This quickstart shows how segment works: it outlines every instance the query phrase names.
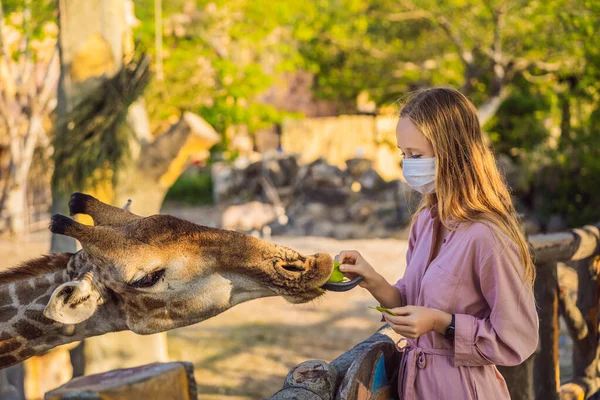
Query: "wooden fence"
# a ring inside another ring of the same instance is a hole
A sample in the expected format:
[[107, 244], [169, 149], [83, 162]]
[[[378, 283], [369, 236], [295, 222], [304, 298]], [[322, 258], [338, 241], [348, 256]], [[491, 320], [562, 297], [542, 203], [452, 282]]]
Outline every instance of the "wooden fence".
[[[528, 238], [533, 250], [538, 276], [534, 288], [540, 320], [540, 344], [538, 350], [527, 360], [517, 367], [499, 368], [507, 381], [513, 400], [587, 399], [600, 390], [600, 377], [598, 372], [599, 344], [598, 319], [599, 311], [600, 223], [555, 234], [535, 235]], [[297, 399], [318, 399], [325, 400], [346, 399], [371, 400], [391, 398], [396, 392], [398, 357], [394, 344], [400, 337], [385, 324], [377, 333], [328, 364], [322, 361], [311, 360], [298, 365], [288, 374], [283, 389], [274, 395], [270, 400]], [[572, 355], [573, 375], [561, 380], [559, 369], [559, 315], [563, 317], [574, 345]]]

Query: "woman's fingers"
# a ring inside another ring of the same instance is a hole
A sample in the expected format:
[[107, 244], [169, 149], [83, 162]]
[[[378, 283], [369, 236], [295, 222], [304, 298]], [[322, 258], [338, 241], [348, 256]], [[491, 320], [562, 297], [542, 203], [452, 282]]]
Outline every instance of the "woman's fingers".
[[412, 326], [414, 325], [414, 322], [410, 316], [393, 316], [386, 313], [384, 313], [384, 318], [385, 318], [387, 322], [395, 324], [395, 325]]
[[360, 256], [360, 252], [353, 250], [343, 250], [336, 256], [337, 260], [340, 264], [356, 264], [356, 263]]
[[401, 315], [409, 315], [411, 314], [411, 310], [407, 307], [397, 307], [390, 310], [396, 314]]
[[413, 327], [402, 325], [389, 324], [392, 329], [397, 333], [403, 336], [410, 338], [415, 338], [416, 336], [416, 331], [414, 327]]

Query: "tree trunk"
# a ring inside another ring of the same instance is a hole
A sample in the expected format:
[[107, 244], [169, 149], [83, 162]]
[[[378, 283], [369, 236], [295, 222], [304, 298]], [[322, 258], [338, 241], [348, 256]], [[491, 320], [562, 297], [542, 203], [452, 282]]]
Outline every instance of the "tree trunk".
[[16, 235], [20, 235], [24, 233], [26, 229], [26, 214], [27, 210], [26, 195], [26, 180], [19, 182], [13, 182], [8, 190], [4, 204], [4, 210], [7, 216], [7, 226], [10, 233]]

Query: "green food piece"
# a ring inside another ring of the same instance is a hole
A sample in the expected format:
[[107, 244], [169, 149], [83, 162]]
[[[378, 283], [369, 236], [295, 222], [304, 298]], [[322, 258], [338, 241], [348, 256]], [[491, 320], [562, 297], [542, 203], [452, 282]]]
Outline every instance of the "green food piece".
[[394, 316], [399, 316], [399, 315], [386, 308], [380, 306], [376, 307], [369, 306], [369, 308], [378, 310], [378, 311], [387, 313]]
[[335, 282], [333, 283], [342, 282], [344, 279], [344, 275], [339, 269], [340, 264], [336, 261], [334, 261], [334, 268], [332, 273], [328, 281], [329, 282]]

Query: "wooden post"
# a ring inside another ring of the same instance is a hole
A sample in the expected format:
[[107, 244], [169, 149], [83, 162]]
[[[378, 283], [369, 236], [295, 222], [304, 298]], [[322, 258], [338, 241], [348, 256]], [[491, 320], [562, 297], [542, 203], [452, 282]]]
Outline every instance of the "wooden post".
[[509, 391], [511, 400], [534, 400], [533, 374], [533, 370], [536, 353], [535, 353], [520, 365], [513, 367], [503, 367], [499, 366], [498, 368], [506, 381]]
[[599, 339], [598, 324], [599, 300], [599, 290], [598, 269], [600, 265], [600, 255], [575, 262], [570, 264], [577, 272], [578, 277], [577, 294], [577, 304], [570, 298], [566, 290], [561, 295], [561, 311], [573, 340], [573, 377], [561, 387], [561, 398], [587, 398], [599, 390], [600, 386], [600, 378], [597, 371], [599, 355], [598, 351]]
[[559, 365], [558, 338], [559, 332], [558, 309], [558, 299], [557, 262], [553, 261], [537, 265], [537, 278], [534, 287], [536, 300], [539, 307], [540, 328], [539, 332], [540, 336], [540, 346], [542, 350], [536, 355], [534, 366], [534, 376], [535, 398], [539, 400], [558, 400], [560, 390]]

